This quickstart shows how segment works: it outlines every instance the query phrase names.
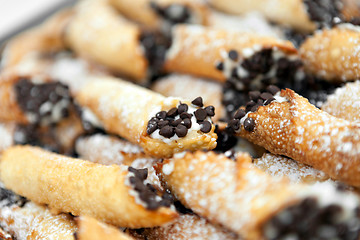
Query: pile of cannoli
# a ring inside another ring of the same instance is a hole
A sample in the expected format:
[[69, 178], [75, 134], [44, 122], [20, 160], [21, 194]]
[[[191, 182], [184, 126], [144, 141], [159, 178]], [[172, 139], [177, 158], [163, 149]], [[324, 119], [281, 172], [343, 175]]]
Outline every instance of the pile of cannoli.
[[360, 240], [360, 80], [360, 4], [354, 0], [81, 0], [71, 7], [61, 10], [39, 25], [16, 36], [1, 47], [0, 78], [0, 239], [10, 240], [53, 239], [86, 240], [100, 239], [151, 240], [155, 239], [184, 240], [192, 239], [295, 240]]

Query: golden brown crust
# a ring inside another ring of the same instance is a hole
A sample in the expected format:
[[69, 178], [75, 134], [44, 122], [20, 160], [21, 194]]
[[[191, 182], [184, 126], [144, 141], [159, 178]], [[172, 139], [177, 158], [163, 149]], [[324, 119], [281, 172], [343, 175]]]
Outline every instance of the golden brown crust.
[[260, 239], [261, 235], [261, 225], [275, 213], [295, 200], [297, 191], [299, 186], [290, 186], [286, 179], [274, 178], [253, 167], [251, 163], [251, 158], [246, 154], [239, 154], [236, 163], [222, 155], [218, 155], [213, 152], [198, 152], [193, 154], [187, 153], [183, 156], [177, 156], [173, 159], [164, 161], [163, 165], [158, 166], [158, 170], [170, 189], [180, 201], [190, 208], [196, 213], [208, 219], [209, 221], [220, 224], [246, 238], [247, 239]]
[[145, 79], [147, 72], [147, 68], [148, 64], [139, 40], [141, 32], [139, 27], [135, 24], [130, 22], [116, 13], [116, 11], [104, 1], [88, 0], [81, 3], [77, 6], [75, 15], [67, 27], [65, 36], [68, 46], [78, 54], [83, 57], [88, 58], [107, 67], [115, 72], [126, 75], [137, 81], [141, 81]]
[[127, 167], [123, 167], [115, 165], [110, 166], [106, 166], [63, 156], [51, 153], [36, 147], [24, 146], [16, 146], [8, 149], [4, 152], [0, 164], [0, 176], [5, 186], [18, 194], [22, 195], [35, 202], [48, 204], [49, 208], [54, 208], [66, 212], [70, 212], [74, 215], [87, 215], [92, 216], [102, 221], [125, 227], [131, 227], [136, 228], [158, 226], [171, 221], [177, 217], [177, 213], [169, 208], [161, 207], [156, 210], [151, 211], [138, 204], [130, 192], [133, 189], [125, 183], [128, 176]]
[[[107, 77], [108, 78], [98, 78], [98, 81], [93, 81], [81, 90], [75, 98], [81, 106], [89, 108], [99, 119], [103, 125], [105, 130], [123, 137], [133, 143], [138, 144], [142, 147], [147, 154], [158, 157], [170, 157], [175, 153], [183, 151], [186, 149], [190, 151], [200, 149], [212, 149], [216, 147], [216, 142], [217, 136], [214, 132], [215, 128], [213, 124], [209, 133], [203, 133], [199, 131], [189, 131], [185, 137], [174, 140], [167, 143], [160, 139], [156, 139], [149, 136], [146, 131], [148, 121], [158, 112], [163, 110], [167, 111], [179, 104], [179, 99], [168, 98], [144, 88], [132, 84], [119, 79]], [[184, 103], [191, 104], [187, 101], [180, 101]]]
[[359, 27], [356, 27], [349, 24], [343, 24], [331, 29], [324, 29], [315, 33], [313, 36], [307, 38], [305, 42], [301, 45], [300, 52], [306, 71], [319, 77], [335, 82], [353, 80], [360, 78], [359, 50], [358, 47], [360, 40], [360, 34], [359, 30], [354, 30], [345, 26], [351, 26], [355, 29], [360, 29]]
[[255, 119], [255, 129], [251, 132], [246, 131], [243, 126], [237, 135], [244, 137], [254, 143], [264, 147], [269, 151], [275, 154], [284, 155], [298, 161], [309, 165], [326, 173], [331, 177], [345, 182], [351, 185], [360, 186], [360, 176], [358, 167], [360, 159], [360, 125], [341, 119], [332, 116], [318, 109], [309, 103], [308, 100], [298, 95], [291, 90], [281, 90], [281, 96], [285, 97], [289, 101], [281, 102], [273, 102], [266, 106], [259, 107], [257, 111], [248, 114], [248, 117]]
[[[310, 20], [305, 7], [302, 0], [277, 0], [273, 1], [261, 0], [254, 1], [250, 0], [210, 0], [210, 4], [216, 8], [222, 11], [233, 14], [243, 14], [249, 12], [260, 12], [268, 19], [273, 22], [280, 24], [289, 26], [301, 31], [310, 32], [316, 30], [316, 25]], [[273, 7], [275, 6], [282, 6], [280, 7]]]
[[36, 52], [49, 53], [58, 51], [65, 48], [65, 44], [63, 40], [63, 33], [66, 26], [73, 15], [73, 9], [66, 9], [57, 13], [49, 19], [39, 26], [22, 33], [13, 38], [6, 46], [2, 58], [2, 67], [10, 67], [14, 66], [21, 61], [23, 57], [32, 52]]
[[25, 206], [21, 207], [15, 205], [2, 207], [0, 210], [0, 222], [3, 227], [17, 239], [25, 239], [29, 240], [44, 239], [54, 239], [75, 240], [73, 234], [76, 230], [76, 225], [71, 216], [67, 214], [52, 214], [46, 207], [38, 205], [29, 201]]
[[326, 102], [322, 105], [321, 109], [326, 112], [330, 114], [339, 118], [342, 118], [347, 120], [356, 122], [360, 122], [360, 81], [355, 81], [357, 82], [348, 83], [344, 86], [336, 90], [332, 95], [328, 96]]
[[242, 50], [256, 46], [260, 46], [260, 49], [267, 48], [277, 48], [285, 53], [296, 54], [297, 51], [290, 42], [281, 40], [271, 37], [261, 36], [250, 33], [242, 33], [216, 29], [206, 28], [199, 26], [194, 26], [178, 25], [173, 28], [172, 39], [173, 43], [167, 53], [164, 68], [168, 72], [176, 72], [214, 79], [223, 83], [226, 79], [223, 73], [215, 68], [215, 65], [222, 60], [222, 53], [232, 50], [237, 50], [241, 56]]
[[81, 216], [75, 219], [78, 227], [78, 229], [76, 232], [76, 240], [97, 240], [101, 239], [112, 240], [129, 240], [133, 239], [133, 238], [120, 231], [120, 230], [110, 225], [100, 222], [94, 218], [85, 216]]

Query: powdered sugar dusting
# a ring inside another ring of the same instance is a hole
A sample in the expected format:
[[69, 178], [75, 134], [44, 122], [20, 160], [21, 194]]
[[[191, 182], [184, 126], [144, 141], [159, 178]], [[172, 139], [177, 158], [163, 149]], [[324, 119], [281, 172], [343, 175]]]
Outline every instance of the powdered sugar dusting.
[[322, 111], [323, 110], [329, 113], [334, 116], [348, 120], [353, 121], [360, 122], [360, 80], [352, 83], [348, 83], [344, 86], [340, 88], [336, 89], [335, 93], [329, 96], [326, 102], [322, 107]]

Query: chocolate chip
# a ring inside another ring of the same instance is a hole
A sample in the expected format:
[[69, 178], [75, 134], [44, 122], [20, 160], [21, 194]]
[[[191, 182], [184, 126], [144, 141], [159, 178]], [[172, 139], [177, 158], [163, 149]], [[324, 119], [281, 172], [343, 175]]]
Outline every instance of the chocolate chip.
[[147, 130], [147, 134], [150, 135], [156, 130], [157, 130], [158, 126], [156, 122], [152, 121], [149, 121], [148, 123]]
[[256, 112], [259, 107], [259, 106], [257, 103], [256, 105], [252, 107], [250, 111], [252, 112]]
[[267, 91], [273, 95], [274, 95], [281, 90], [279, 89], [281, 88], [276, 87], [278, 86], [273, 85], [269, 85], [266, 89]]
[[186, 117], [183, 121], [183, 125], [187, 128], [189, 128], [187, 129], [191, 128], [192, 124], [191, 119], [187, 118]]
[[170, 117], [176, 117], [174, 116], [178, 115], [178, 109], [177, 108], [173, 108], [171, 109], [167, 112], [167, 116]]
[[158, 119], [165, 119], [167, 114], [166, 111], [161, 111], [157, 113], [156, 116]]
[[234, 61], [237, 61], [238, 59], [238, 52], [235, 50], [230, 50], [228, 54], [229, 58]]
[[210, 131], [212, 127], [211, 123], [209, 121], [205, 121], [201, 123], [201, 126], [200, 130], [204, 133], [206, 133], [210, 132]]
[[160, 129], [164, 127], [165, 126], [169, 125], [169, 121], [167, 120], [161, 120], [157, 123], [158, 127], [159, 129], [160, 127]]
[[244, 124], [244, 129], [247, 131], [251, 132], [253, 131], [255, 127], [255, 123], [254, 119], [253, 119], [249, 117], [245, 119]]
[[267, 92], [262, 92], [264, 93], [261, 93], [260, 97], [264, 100], [266, 100], [273, 97], [273, 95], [272, 94]]
[[196, 106], [201, 107], [203, 107], [203, 99], [200, 97], [198, 97], [194, 99], [191, 103]]
[[164, 126], [164, 127], [160, 129], [159, 133], [160, 135], [165, 137], [166, 138], [170, 138], [175, 135], [174, 127], [170, 126]]
[[247, 103], [245, 109], [246, 107], [246, 112], [252, 111], [251, 110], [251, 108], [256, 105], [256, 104], [257, 103], [252, 100]]
[[265, 106], [271, 103], [272, 101], [276, 100], [276, 99], [272, 97], [264, 101], [264, 104]]
[[200, 109], [202, 108], [198, 109], [194, 112], [194, 113], [197, 120], [198, 121], [204, 121], [206, 119], [207, 115], [207, 113], [205, 109]]
[[235, 119], [239, 119], [243, 118], [246, 114], [245, 110], [241, 109], [240, 109], [235, 113], [234, 117]]
[[249, 95], [250, 100], [257, 101], [255, 100], [259, 99], [261, 94], [260, 91], [251, 91], [250, 90]]
[[184, 112], [180, 114], [180, 118], [183, 119], [187, 119], [188, 117], [190, 120], [193, 115], [189, 113], [185, 112]]
[[207, 115], [211, 117], [215, 115], [215, 108], [213, 106], [209, 106], [205, 108]]
[[180, 124], [175, 128], [175, 132], [178, 137], [185, 137], [187, 134], [188, 130], [184, 125]]
[[180, 104], [178, 107], [178, 114], [182, 114], [181, 113], [189, 111], [188, 110], [188, 105], [186, 104]]
[[216, 69], [219, 69], [217, 70], [222, 71], [224, 68], [224, 63], [222, 62], [220, 62], [216, 64]]
[[228, 125], [228, 126], [234, 130], [235, 131], [239, 130], [240, 128], [240, 121], [236, 119], [234, 119], [230, 121]]
[[234, 78], [238, 78], [237, 68], [235, 67], [234, 67], [231, 72], [231, 76]]
[[175, 127], [179, 125], [183, 120], [180, 118], [171, 122], [171, 126], [174, 126]]

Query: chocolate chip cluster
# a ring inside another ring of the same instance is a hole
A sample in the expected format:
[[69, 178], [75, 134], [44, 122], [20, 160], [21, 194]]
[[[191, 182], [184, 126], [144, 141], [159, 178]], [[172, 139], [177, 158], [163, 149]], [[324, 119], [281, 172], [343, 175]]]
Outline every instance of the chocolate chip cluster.
[[[33, 124], [40, 124], [38, 123], [50, 124], [55, 123], [59, 121], [64, 117], [68, 116], [70, 104], [72, 101], [69, 90], [67, 86], [59, 82], [54, 82], [38, 84], [33, 83], [28, 79], [20, 79], [15, 85], [15, 90], [17, 103], [24, 112], [32, 115], [30, 122]], [[64, 101], [64, 104], [61, 104], [61, 101]]]
[[[264, 226], [272, 230], [265, 231], [265, 236], [269, 239], [287, 239], [288, 235], [296, 239], [358, 239], [358, 229], [351, 226], [352, 222], [341, 222], [341, 216], [344, 210], [341, 205], [333, 204], [323, 207], [321, 205], [315, 197], [308, 197], [295, 206], [292, 206], [280, 212], [268, 221], [268, 223]], [[360, 221], [359, 210], [356, 217]], [[289, 216], [288, 218], [283, 218], [284, 215]]]
[[[247, 113], [252, 112], [256, 112], [259, 107], [261, 106], [265, 106], [269, 104], [273, 101], [275, 100], [274, 96], [278, 91], [279, 93], [280, 89], [273, 85], [271, 85], [267, 87], [267, 92], [253, 91], [249, 92], [249, 96], [250, 100], [245, 106], [245, 109], [239, 109], [234, 115], [233, 119], [229, 122], [228, 127], [234, 131], [238, 131], [240, 129], [241, 125], [241, 120], [245, 117]], [[246, 117], [243, 122], [244, 128], [245, 130], [250, 132], [254, 130], [255, 126], [255, 122], [253, 118], [249, 117]]]
[[146, 208], [150, 210], [155, 210], [161, 207], [162, 206], [166, 207], [170, 207], [173, 202], [173, 199], [172, 195], [167, 192], [164, 192], [160, 199], [159, 198], [158, 190], [152, 185], [149, 183], [144, 183], [147, 178], [148, 174], [148, 170], [147, 168], [141, 169], [136, 169], [130, 166], [127, 170], [135, 175], [129, 178], [130, 183], [138, 193], [139, 194], [139, 198], [146, 204]]
[[340, 0], [331, 0], [333, 1], [325, 0], [304, 0], [304, 3], [310, 19], [316, 23], [318, 28], [329, 27], [333, 26], [337, 21], [343, 21], [344, 17], [341, 11], [341, 10], [343, 6], [343, 2]]
[[26, 198], [20, 196], [9, 190], [4, 188], [5, 187], [0, 186], [0, 207], [3, 207], [15, 205], [22, 207], [27, 201]]
[[206, 120], [207, 117], [211, 117], [215, 115], [215, 108], [212, 106], [208, 106], [203, 109], [203, 101], [200, 96], [192, 101], [192, 104], [199, 108], [193, 113], [188, 113], [189, 106], [181, 102], [178, 107], [174, 107], [168, 111], [161, 111], [157, 113], [155, 117], [152, 117], [148, 123], [147, 128], [147, 134], [150, 135], [158, 129], [160, 135], [166, 138], [172, 138], [175, 134], [180, 138], [185, 137], [192, 126], [192, 117], [196, 118], [197, 123], [201, 125], [200, 131], [204, 133], [210, 132], [212, 125], [210, 121]]

